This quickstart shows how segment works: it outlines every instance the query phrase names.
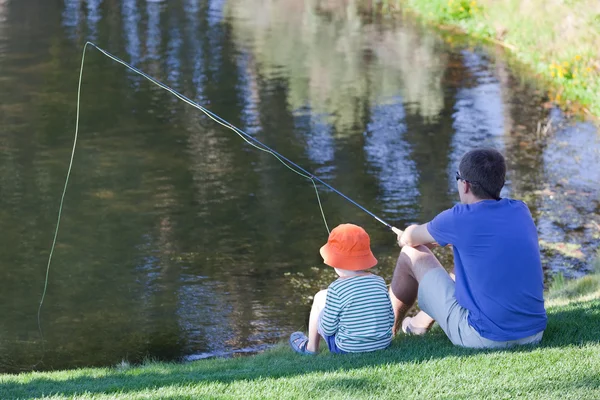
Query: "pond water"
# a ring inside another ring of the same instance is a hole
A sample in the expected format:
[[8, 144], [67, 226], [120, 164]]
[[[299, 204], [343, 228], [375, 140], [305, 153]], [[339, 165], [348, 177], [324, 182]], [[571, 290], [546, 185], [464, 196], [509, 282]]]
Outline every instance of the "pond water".
[[[592, 124], [571, 120], [547, 104], [543, 93], [521, 76], [514, 75], [499, 50], [475, 47], [404, 20], [383, 19], [352, 6], [314, 0], [154, 0], [0, 0], [0, 277], [0, 372], [139, 362], [145, 358], [176, 360], [258, 351], [306, 325], [311, 295], [334, 279], [334, 273], [322, 263], [317, 250], [328, 238], [311, 183], [287, 170], [271, 156], [255, 150], [230, 131], [92, 49], [87, 54], [82, 92], [80, 136], [41, 318], [45, 341], [42, 346], [36, 317], [74, 133], [77, 83], [83, 43], [92, 41], [188, 96], [288, 157], [395, 226], [426, 221], [457, 201], [453, 173], [462, 154], [476, 146], [495, 146], [508, 157], [508, 183], [502, 195], [527, 200], [538, 226], [548, 282], [557, 271], [573, 278], [589, 272], [589, 261], [600, 243], [600, 135]], [[394, 235], [374, 219], [326, 188], [319, 188], [329, 226], [351, 221], [367, 228], [378, 260], [377, 272], [389, 280], [397, 252]], [[443, 250], [440, 255], [450, 267], [451, 256]]]

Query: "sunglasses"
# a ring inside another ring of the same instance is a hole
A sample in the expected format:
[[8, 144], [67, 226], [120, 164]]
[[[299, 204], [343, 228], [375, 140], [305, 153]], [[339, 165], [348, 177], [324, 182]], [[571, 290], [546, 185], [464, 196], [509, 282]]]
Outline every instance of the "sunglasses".
[[459, 171], [457, 170], [455, 173], [455, 177], [456, 181], [461, 180], [472, 185], [476, 185], [480, 187], [487, 195], [496, 200], [500, 199], [498, 196], [494, 195], [490, 192], [480, 183], [476, 181], [472, 181], [465, 179], [461, 176]]

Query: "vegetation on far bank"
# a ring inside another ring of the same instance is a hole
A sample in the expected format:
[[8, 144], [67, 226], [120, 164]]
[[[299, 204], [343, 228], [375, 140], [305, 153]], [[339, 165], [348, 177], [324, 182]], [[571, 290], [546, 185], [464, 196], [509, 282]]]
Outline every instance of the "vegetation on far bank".
[[595, 117], [600, 117], [600, 3], [596, 0], [557, 0], [553, 1], [539, 0], [379, 0], [385, 10], [404, 10], [415, 12], [426, 21], [444, 27], [456, 27], [472, 36], [501, 44], [512, 52], [516, 59], [528, 66], [551, 86], [550, 100], [568, 108], [579, 109]]
[[[16, 375], [0, 375], [0, 399], [35, 398], [133, 399], [152, 398], [175, 399], [212, 398], [303, 398], [337, 398], [346, 399], [369, 398], [459, 398], [600, 399], [600, 335], [597, 329], [600, 324], [600, 287], [580, 282], [587, 282], [586, 278], [558, 285], [549, 292], [549, 323], [541, 345], [500, 351], [479, 351], [453, 347], [438, 327], [424, 337], [397, 336], [388, 350], [363, 354], [333, 355], [324, 350], [316, 357], [296, 355], [285, 345], [255, 356], [230, 359], [215, 359], [179, 364], [149, 362], [141, 366], [130, 366], [125, 363], [113, 368], [95, 368], [41, 373], [35, 372]], [[590, 276], [599, 282], [599, 274]]]
[[600, 250], [598, 250], [595, 258], [591, 261], [592, 270], [592, 274], [573, 280], [566, 280], [562, 274], [559, 274], [554, 277], [550, 291], [546, 296], [547, 304], [551, 306], [555, 305], [566, 304], [570, 302], [574, 299], [584, 300], [600, 298]]

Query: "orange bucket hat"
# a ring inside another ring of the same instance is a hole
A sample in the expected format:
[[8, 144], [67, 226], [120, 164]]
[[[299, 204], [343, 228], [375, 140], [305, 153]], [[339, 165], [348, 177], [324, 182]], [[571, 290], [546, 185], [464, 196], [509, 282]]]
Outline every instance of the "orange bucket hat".
[[377, 261], [370, 249], [370, 240], [369, 236], [363, 228], [353, 224], [341, 224], [331, 231], [327, 243], [320, 248], [320, 253], [324, 260], [324, 263], [332, 267], [345, 270], [361, 270], [368, 269], [376, 265]]

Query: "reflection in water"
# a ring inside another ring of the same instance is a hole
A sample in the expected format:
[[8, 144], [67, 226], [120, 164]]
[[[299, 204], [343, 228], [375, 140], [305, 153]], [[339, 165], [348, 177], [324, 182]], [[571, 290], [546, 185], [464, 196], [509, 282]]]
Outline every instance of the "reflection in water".
[[8, 0], [0, 0], [0, 61], [5, 51], [5, 28], [7, 17], [7, 8]]
[[140, 60], [141, 56], [141, 46], [138, 26], [140, 19], [136, 0], [122, 0], [122, 9], [124, 32], [125, 49], [129, 57], [128, 62], [134, 66], [136, 66]]
[[440, 40], [432, 35], [421, 35], [409, 26], [397, 26], [392, 29], [382, 29], [376, 26], [364, 26], [357, 13], [348, 13], [348, 18], [337, 15], [319, 14], [315, 2], [278, 1], [265, 5], [260, 1], [232, 0], [227, 3], [231, 17], [235, 21], [234, 34], [240, 43], [248, 43], [264, 73], [275, 77], [284, 74], [289, 81], [289, 89], [287, 100], [293, 110], [309, 106], [314, 114], [328, 116], [338, 136], [348, 135], [360, 127], [367, 116], [367, 110], [373, 101], [385, 97], [403, 95], [412, 112], [419, 112], [425, 117], [435, 117], [443, 104], [441, 79], [444, 69], [444, 58], [436, 54], [436, 48], [441, 46]]
[[67, 28], [68, 34], [70, 39], [77, 39], [77, 29], [79, 28], [81, 16], [81, 0], [64, 0], [64, 8], [62, 14], [62, 23], [65, 28]]
[[213, 73], [217, 73], [221, 64], [227, 60], [221, 60], [221, 52], [226, 41], [224, 34], [224, 28], [220, 23], [222, 16], [223, 0], [208, 0], [202, 4], [202, 5], [206, 14], [206, 22], [203, 27], [212, 33], [208, 36], [208, 46], [204, 45], [203, 48], [207, 49], [208, 57], [212, 62], [208, 64], [211, 72]]
[[223, 16], [223, 10], [227, 0], [208, 0], [208, 22], [210, 27], [213, 28], [218, 25], [221, 21]]
[[166, 61], [168, 70], [167, 75], [167, 81], [170, 86], [178, 90], [180, 89], [179, 82], [181, 71], [181, 48], [183, 43], [179, 27], [180, 27], [180, 23], [175, 14], [170, 15], [169, 28], [169, 41], [167, 47]]
[[[600, 164], [600, 152], [598, 148], [600, 141], [600, 137], [592, 124], [577, 124], [576, 126], [559, 129], [549, 143], [547, 150], [544, 154], [544, 164], [547, 177], [557, 182], [561, 182], [563, 186], [568, 186], [573, 190], [596, 190], [600, 179], [600, 169], [594, 167]], [[555, 120], [560, 124], [561, 115], [556, 115]]]
[[101, 20], [102, 16], [101, 15], [100, 8], [102, 4], [102, 0], [87, 0], [87, 24], [89, 28], [89, 40], [97, 40], [97, 23]]
[[447, 59], [444, 53], [440, 51], [442, 46], [438, 37], [427, 34], [422, 34], [410, 26], [380, 31], [374, 36], [370, 45], [380, 64], [383, 68], [375, 68], [372, 74], [381, 76], [381, 96], [394, 96], [401, 93], [409, 113], [417, 114], [428, 120], [437, 119], [444, 106], [444, 97], [442, 83], [442, 78], [445, 71]]
[[242, 102], [244, 103], [241, 117], [242, 123], [241, 129], [249, 135], [255, 135], [260, 129], [260, 123], [258, 109], [259, 96], [258, 89], [258, 78], [255, 72], [256, 67], [252, 60], [251, 54], [243, 53], [237, 57], [238, 71], [240, 82], [237, 88]]
[[[329, 165], [334, 161], [335, 153], [335, 143], [331, 132], [332, 127], [324, 121], [322, 116], [316, 115], [309, 113], [297, 115], [295, 119], [297, 129], [304, 133], [306, 144], [307, 155], [311, 161], [318, 165]], [[322, 178], [333, 178], [330, 174], [332, 168], [324, 168], [320, 166], [313, 172]]]
[[[453, 127], [455, 131], [452, 141], [452, 154], [448, 172], [450, 179], [450, 189], [455, 188], [456, 184], [453, 174], [458, 168], [458, 164], [463, 154], [478, 147], [492, 147], [505, 154], [504, 133], [504, 113], [500, 85], [491, 68], [489, 61], [484, 60], [483, 56], [466, 50], [461, 53], [468, 72], [469, 82], [464, 82], [471, 87], [460, 88], [456, 95], [454, 119]], [[500, 196], [509, 196], [506, 186]], [[510, 171], [506, 174], [510, 177]]]
[[[545, 242], [565, 241], [582, 244], [581, 253], [587, 258], [600, 243], [600, 233], [592, 222], [599, 222], [600, 141], [594, 128], [549, 115], [539, 107], [542, 100], [528, 87], [519, 85], [500, 60], [480, 49], [451, 49], [435, 34], [404, 21], [375, 21], [353, 9], [317, 1], [201, 0], [163, 1], [125, 0], [121, 2], [68, 0], [57, 4], [40, 0], [0, 1], [0, 188], [0, 223], [5, 251], [0, 256], [0, 358], [3, 371], [27, 370], [40, 359], [41, 346], [35, 318], [48, 249], [72, 139], [76, 75], [83, 41], [92, 40], [181, 91], [314, 173], [393, 224], [423, 222], [457, 200], [451, 176], [462, 153], [478, 145], [491, 145], [507, 153], [510, 185], [505, 193], [528, 201]], [[237, 349], [260, 349], [305, 325], [308, 308], [298, 305], [334, 279], [317, 252], [327, 238], [312, 186], [266, 154], [255, 150], [229, 131], [92, 50], [86, 59], [79, 143], [42, 316], [47, 351], [41, 368], [62, 368], [89, 365], [112, 365], [124, 359], [136, 362], [147, 356], [167, 359], [203, 357], [209, 352], [224, 354]], [[366, 226], [380, 262], [378, 273], [389, 279], [396, 254], [393, 237], [371, 218], [336, 195], [320, 188], [329, 225], [351, 221]], [[545, 249], [544, 266], [573, 276], [587, 271], [586, 260]], [[555, 128], [547, 137], [535, 134], [537, 123], [551, 117]]]
[[[164, 4], [157, 2], [147, 2], [146, 5], [147, 21], [146, 44], [145, 48], [146, 52], [146, 60], [157, 61], [161, 59], [161, 54], [159, 54], [159, 49], [163, 33], [160, 26], [161, 10]], [[157, 73], [156, 67], [154, 67], [152, 73]], [[150, 65], [156, 66], [155, 63], [149, 62]]]
[[[583, 249], [591, 249], [581, 254], [581, 262], [574, 264], [571, 258], [558, 256], [553, 264], [554, 270], [560, 270], [566, 277], [580, 276], [589, 271], [589, 264], [584, 261], [594, 259], [591, 250], [597, 249], [600, 236], [600, 227], [598, 215], [600, 214], [600, 200], [598, 184], [600, 180], [600, 136], [592, 124], [576, 124], [578, 125], [559, 128], [551, 139], [547, 141], [547, 146], [543, 154], [544, 166], [544, 183], [537, 203], [541, 217], [538, 226], [540, 238], [548, 243], [564, 242], [563, 243], [583, 244]], [[554, 114], [554, 122], [560, 126], [562, 117]]]
[[411, 220], [417, 213], [416, 209], [420, 192], [416, 186], [418, 176], [414, 162], [410, 159], [411, 153], [410, 144], [403, 140], [403, 136], [407, 128], [404, 121], [405, 115], [401, 101], [394, 104], [384, 104], [376, 107], [372, 110], [371, 121], [367, 127], [365, 147], [367, 158], [377, 174], [383, 193], [380, 199], [385, 205], [384, 211], [405, 220]]
[[185, 4], [186, 16], [186, 26], [185, 33], [188, 40], [188, 50], [190, 54], [192, 66], [192, 80], [195, 92], [195, 96], [194, 98], [202, 104], [204, 104], [206, 100], [203, 95], [203, 88], [205, 77], [203, 55], [203, 50], [200, 42], [198, 33], [200, 29], [199, 20], [200, 20], [199, 13], [200, 9], [198, 4], [198, 0], [186, 0]]
[[204, 281], [194, 276], [184, 276], [182, 278], [186, 284], [181, 286], [179, 294], [178, 320], [182, 330], [186, 333], [185, 337], [189, 344], [199, 349], [210, 349], [216, 351], [225, 351], [227, 341], [231, 340], [233, 335], [231, 328], [235, 324], [229, 321], [232, 310], [230, 304], [222, 294], [222, 288], [214, 283]]

